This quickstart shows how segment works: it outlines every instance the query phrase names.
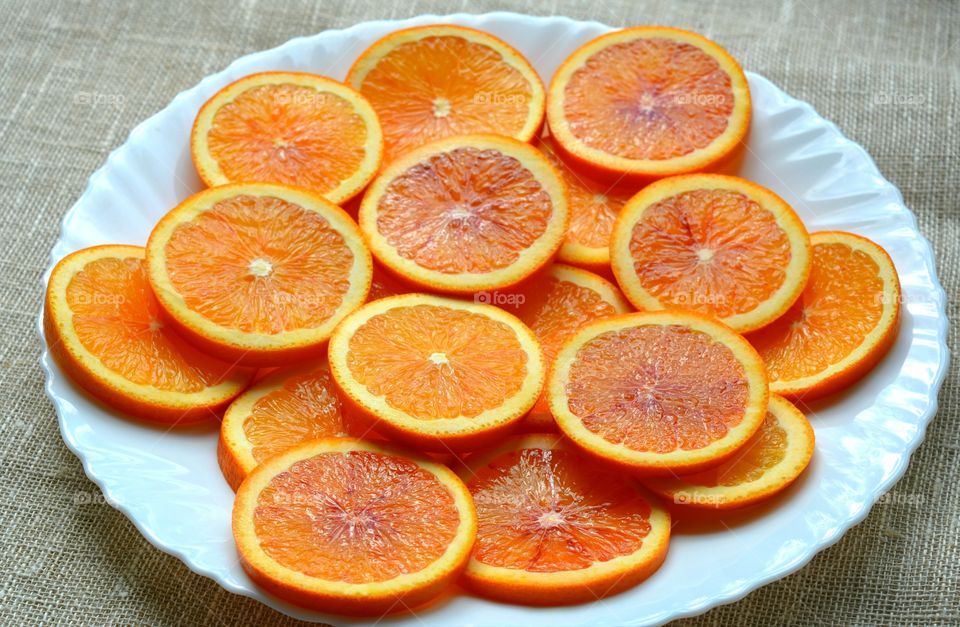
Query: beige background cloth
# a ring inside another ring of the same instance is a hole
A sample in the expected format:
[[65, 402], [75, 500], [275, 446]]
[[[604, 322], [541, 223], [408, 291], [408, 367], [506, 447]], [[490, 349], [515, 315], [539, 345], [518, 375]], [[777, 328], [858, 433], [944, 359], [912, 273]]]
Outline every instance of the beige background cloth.
[[[150, 3], [1, 1], [0, 8], [0, 389], [4, 416], [0, 424], [0, 621], [5, 624], [61, 623], [190, 625], [285, 624], [291, 621], [254, 601], [232, 595], [147, 543], [124, 516], [107, 505], [60, 439], [54, 409], [44, 396], [34, 319], [41, 301], [41, 278], [62, 217], [110, 151], [122, 143], [133, 126], [165, 106], [177, 94], [241, 55], [278, 45], [291, 38], [370, 19], [501, 9], [596, 20], [613, 25], [666, 24], [697, 30], [722, 43], [748, 69], [761, 73], [795, 96], [808, 101], [873, 155], [884, 175], [899, 187], [936, 251], [940, 279], [948, 291], [952, 351], [957, 352], [960, 261], [960, 6], [956, 2], [852, 3], [833, 0], [789, 0], [782, 3], [561, 0], [496, 2], [355, 0], [284, 2], [273, 0], [197, 4], [184, 0]], [[940, 397], [941, 409], [904, 477], [863, 523], [797, 573], [690, 622], [740, 625], [960, 623], [960, 391], [956, 358]]]

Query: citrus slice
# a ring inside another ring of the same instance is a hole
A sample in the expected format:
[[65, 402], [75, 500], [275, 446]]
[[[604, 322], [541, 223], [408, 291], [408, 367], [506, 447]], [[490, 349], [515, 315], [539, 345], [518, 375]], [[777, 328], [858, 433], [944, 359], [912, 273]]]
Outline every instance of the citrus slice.
[[367, 101], [354, 90], [336, 81], [312, 74], [291, 72], [265, 72], [247, 76], [224, 87], [202, 106], [194, 123], [191, 138], [191, 154], [200, 177], [209, 187], [231, 183], [273, 183], [301, 187], [312, 191], [337, 204], [344, 203], [362, 191], [379, 169], [382, 157], [383, 139], [377, 116]]
[[805, 289], [793, 307], [771, 325], [748, 337], [767, 364], [772, 392], [793, 397], [812, 398], [838, 390], [854, 382], [873, 368], [894, 343], [899, 326], [901, 296], [899, 280], [893, 263], [886, 251], [872, 241], [851, 233], [833, 231], [812, 233], [812, 270]]
[[257, 584], [279, 597], [304, 607], [341, 614], [378, 614], [409, 609], [432, 598], [457, 577], [469, 557], [476, 534], [476, 514], [468, 490], [453, 472], [441, 464], [352, 438], [326, 438], [305, 443], [273, 457], [256, 468], [239, 487], [233, 510], [233, 531], [243, 568]]
[[107, 245], [83, 249], [64, 257], [52, 270], [47, 288], [44, 309], [44, 333], [51, 355], [75, 382], [101, 400], [136, 417], [171, 424], [184, 424], [212, 418], [249, 384], [255, 371], [234, 367], [202, 354], [174, 333], [161, 320], [161, 310], [149, 286], [143, 248], [135, 246]]
[[642, 310], [685, 308], [716, 317], [741, 333], [760, 328], [782, 315], [799, 298], [810, 272], [810, 239], [802, 222], [789, 205], [771, 191], [737, 177], [709, 174], [695, 174], [664, 179], [646, 187], [627, 203], [617, 221], [611, 241], [611, 264], [618, 283], [631, 304]]
[[535, 144], [548, 158], [562, 176], [568, 188], [570, 220], [566, 235], [557, 255], [557, 260], [597, 272], [609, 272], [609, 243], [614, 224], [620, 211], [631, 195], [625, 189], [636, 191], [636, 187], [613, 186], [596, 181], [585, 172], [576, 170], [556, 153], [554, 141], [548, 136], [543, 136]]
[[[601, 277], [582, 269], [560, 264], [553, 264], [540, 276], [524, 284], [512, 301], [518, 303], [514, 312], [535, 334], [544, 352], [545, 363], [551, 364], [563, 342], [586, 323], [611, 315], [630, 312], [630, 308], [617, 287]], [[544, 392], [523, 422], [523, 428], [532, 431], [554, 431], [556, 427]]]
[[532, 332], [515, 317], [496, 307], [423, 294], [408, 294], [372, 301], [346, 318], [335, 330], [329, 346], [329, 360], [334, 379], [346, 398], [353, 402], [356, 412], [386, 434], [429, 450], [461, 450], [490, 442], [512, 427], [534, 404], [544, 383], [544, 366], [541, 348]]
[[536, 72], [521, 54], [504, 42], [487, 33], [458, 26], [439, 24], [406, 29], [394, 32], [377, 41], [358, 58], [348, 72], [346, 82], [365, 96], [379, 115], [385, 138], [385, 163], [389, 162], [414, 148], [438, 139], [470, 133], [493, 133], [527, 141], [534, 137], [542, 125], [545, 103], [544, 87]]
[[698, 473], [677, 477], [648, 479], [644, 483], [651, 490], [676, 504], [709, 509], [730, 509], [748, 506], [766, 499], [783, 490], [799, 477], [808, 465], [814, 452], [815, 434], [806, 417], [793, 405], [781, 397], [772, 395], [766, 416], [759, 430], [731, 458], [717, 466]]
[[698, 34], [674, 28], [643, 26], [621, 30], [601, 36], [578, 48], [557, 70], [548, 89], [547, 118], [550, 131], [567, 157], [602, 174], [643, 178], [661, 177], [702, 170], [716, 163], [734, 151], [749, 129], [751, 109], [749, 88], [743, 70], [723, 48]]
[[368, 188], [359, 210], [359, 223], [375, 257], [389, 269], [410, 282], [435, 290], [464, 293], [510, 286], [531, 275], [550, 260], [561, 245], [568, 222], [567, 192], [560, 176], [544, 155], [528, 144], [495, 135], [466, 135], [440, 140], [413, 151], [392, 162]]
[[225, 413], [221, 426], [218, 447], [218, 462], [226, 480], [234, 490], [255, 467], [270, 457], [308, 440], [330, 437], [343, 437], [347, 435], [349, 421], [344, 415], [339, 393], [332, 379], [326, 359], [310, 364], [275, 370], [259, 381], [232, 402]]
[[670, 517], [667, 511], [629, 478], [589, 460], [555, 436], [539, 434], [511, 438], [491, 452], [474, 455], [461, 475], [474, 498], [478, 519], [477, 541], [461, 581], [481, 594], [509, 602], [536, 605], [556, 605], [593, 601], [632, 587], [656, 571], [665, 559], [670, 535]]
[[291, 187], [263, 184], [237, 184], [212, 188], [192, 195], [162, 218], [151, 234], [147, 245], [148, 277], [162, 307], [183, 334], [198, 347], [215, 356], [250, 365], [281, 365], [295, 359], [321, 356], [333, 327], [348, 313], [364, 302], [371, 284], [372, 260], [355, 223], [338, 207], [313, 193]]
[[697, 313], [677, 311], [636, 313], [613, 316], [587, 324], [562, 346], [552, 367], [548, 388], [548, 400], [559, 429], [586, 451], [628, 469], [646, 474], [683, 474], [702, 470], [729, 457], [757, 431], [765, 416], [768, 402], [768, 384], [763, 362], [748, 342], [728, 327]]

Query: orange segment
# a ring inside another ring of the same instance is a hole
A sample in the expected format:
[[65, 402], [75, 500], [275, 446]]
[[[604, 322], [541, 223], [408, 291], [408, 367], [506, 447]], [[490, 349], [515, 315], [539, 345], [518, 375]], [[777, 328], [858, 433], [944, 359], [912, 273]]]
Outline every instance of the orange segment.
[[478, 593], [509, 602], [539, 605], [568, 604], [595, 600], [635, 585], [655, 571], [665, 559], [670, 531], [670, 515], [627, 478], [597, 465], [551, 435], [529, 435], [510, 439], [493, 451], [470, 458], [467, 469], [461, 474], [474, 498], [478, 516], [477, 542], [462, 581]]
[[494, 133], [526, 141], [534, 137], [542, 123], [545, 99], [543, 85], [535, 71], [519, 52], [490, 34], [454, 25], [430, 25], [395, 32], [377, 41], [360, 56], [350, 69], [346, 81], [368, 99], [382, 122], [386, 143], [385, 162], [389, 162], [414, 148], [436, 140], [456, 135], [475, 133]]
[[409, 294], [372, 301], [345, 319], [332, 336], [328, 354], [334, 379], [346, 397], [357, 406], [357, 410], [387, 434], [429, 449], [465, 448], [489, 441], [507, 429], [532, 407], [544, 383], [543, 355], [534, 335], [515, 317], [495, 307], [422, 294]]
[[887, 351], [896, 338], [899, 323], [901, 294], [896, 270], [888, 254], [874, 242], [850, 233], [838, 232], [821, 232], [810, 235], [813, 246], [811, 275], [804, 290], [792, 308], [772, 324], [748, 337], [768, 365], [772, 391], [789, 396], [811, 398], [845, 387], [868, 372]]
[[550, 131], [564, 152], [578, 162], [607, 174], [658, 177], [702, 170], [724, 158], [741, 142], [749, 127], [751, 106], [748, 84], [741, 68], [729, 54], [715, 43], [695, 33], [673, 28], [643, 26], [616, 31], [592, 40], [574, 52], [556, 72], [549, 88], [547, 114]]
[[767, 410], [767, 377], [762, 361], [746, 340], [724, 325], [696, 314], [680, 311], [616, 315], [587, 324], [563, 345], [552, 367], [548, 389], [549, 406], [561, 430], [588, 452], [636, 471], [654, 474], [689, 472], [716, 465], [748, 440], [759, 427]]
[[345, 202], [363, 190], [379, 168], [383, 149], [382, 132], [376, 115], [368, 102], [357, 92], [335, 81], [313, 74], [289, 72], [266, 72], [247, 76], [225, 87], [204, 104], [195, 121], [191, 138], [191, 152], [200, 177], [210, 186], [232, 183], [272, 183], [296, 186], [311, 190], [338, 204]]
[[810, 243], [805, 227], [793, 210], [773, 192], [738, 177], [705, 174], [667, 178], [646, 187], [627, 203], [618, 219], [611, 242], [612, 269], [625, 295], [638, 309], [653, 310], [679, 307], [715, 316], [741, 332], [759, 329], [783, 314], [800, 295], [810, 270]]
[[771, 396], [767, 414], [759, 430], [733, 456], [719, 465], [701, 472], [677, 477], [649, 479], [644, 482], [647, 487], [677, 504], [701, 508], [726, 509], [748, 506], [768, 498], [788, 487], [807, 467], [813, 455], [815, 440], [814, 431], [805, 417], [798, 409], [781, 397]]
[[[513, 301], [518, 303], [515, 313], [535, 334], [543, 349], [546, 363], [551, 364], [564, 341], [585, 324], [594, 320], [616, 314], [629, 312], [630, 308], [617, 288], [607, 280], [581, 269], [560, 264], [553, 264], [540, 276], [522, 285]], [[524, 420], [523, 427], [531, 431], [552, 431], [556, 427], [544, 392]]]
[[325, 360], [314, 364], [276, 370], [261, 380], [231, 403], [223, 418], [218, 445], [218, 461], [225, 478], [234, 490], [255, 467], [270, 457], [306, 441], [320, 438], [346, 435], [348, 421], [343, 414], [342, 403], [326, 362]]
[[211, 354], [249, 364], [272, 365], [287, 363], [289, 359], [323, 355], [323, 344], [338, 321], [365, 300], [371, 282], [372, 261], [354, 222], [339, 208], [320, 197], [303, 190], [275, 185], [247, 184], [216, 187], [191, 196], [163, 218], [155, 228], [146, 247], [151, 282], [163, 308], [186, 337]]
[[143, 247], [112, 245], [88, 248], [68, 255], [53, 269], [47, 289], [44, 312], [45, 337], [52, 354], [62, 368], [81, 386], [104, 401], [137, 417], [171, 423], [188, 423], [211, 418], [248, 384], [254, 371], [234, 368], [196, 350], [166, 326], [161, 318], [161, 310], [149, 286]]
[[365, 195], [359, 213], [359, 223], [375, 256], [390, 270], [418, 285], [441, 291], [460, 292], [502, 288], [517, 283], [547, 263], [560, 246], [568, 220], [566, 189], [558, 174], [542, 154], [528, 144], [492, 135], [458, 136], [426, 145], [393, 162], [372, 184]]
[[468, 491], [456, 475], [442, 465], [373, 444], [349, 438], [326, 438], [305, 443], [274, 457], [255, 469], [239, 487], [233, 513], [233, 530], [243, 567], [255, 582], [281, 598], [309, 608], [336, 613], [379, 614], [411, 608], [435, 596], [458, 575], [469, 556], [476, 532], [476, 515]]
[[548, 158], [561, 174], [567, 186], [570, 206], [570, 222], [565, 238], [557, 256], [559, 261], [597, 271], [608, 271], [610, 260], [608, 246], [615, 221], [621, 209], [632, 194], [625, 192], [623, 188], [597, 182], [584, 172], [576, 170], [557, 154], [554, 142], [549, 136], [543, 136], [535, 144]]

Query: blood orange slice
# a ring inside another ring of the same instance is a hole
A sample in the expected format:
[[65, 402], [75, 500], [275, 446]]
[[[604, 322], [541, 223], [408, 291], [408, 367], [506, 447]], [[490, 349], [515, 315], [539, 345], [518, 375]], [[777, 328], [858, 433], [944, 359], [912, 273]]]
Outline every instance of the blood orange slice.
[[563, 180], [547, 159], [532, 146], [509, 138], [490, 135], [464, 135], [434, 142], [406, 154], [389, 165], [367, 190], [359, 212], [359, 223], [375, 257], [389, 269], [407, 280], [430, 290], [461, 293], [503, 288], [518, 283], [549, 262], [561, 244], [568, 221], [567, 194]]
[[728, 509], [748, 506], [769, 498], [783, 490], [799, 477], [808, 465], [814, 452], [815, 434], [805, 416], [793, 405], [781, 397], [771, 395], [767, 414], [757, 433], [725, 462], [702, 472], [678, 477], [649, 479], [644, 482], [648, 488], [679, 505], [710, 509]]
[[422, 294], [409, 294], [372, 301], [346, 318], [336, 329], [329, 345], [329, 360], [335, 381], [357, 412], [386, 434], [429, 450], [462, 450], [489, 443], [507, 431], [533, 406], [544, 384], [544, 366], [541, 348], [532, 332], [515, 317], [496, 307]]
[[767, 327], [748, 336], [767, 364], [773, 392], [794, 397], [812, 398], [838, 390], [852, 383], [870, 371], [895, 342], [899, 325], [901, 298], [899, 280], [893, 263], [886, 251], [872, 241], [854, 234], [836, 231], [812, 233], [813, 259], [811, 275], [801, 296], [787, 313]]
[[551, 134], [568, 157], [595, 171], [613, 176], [660, 177], [703, 170], [727, 156], [743, 139], [749, 127], [751, 107], [749, 89], [745, 75], [734, 59], [715, 43], [695, 33], [673, 28], [643, 26], [616, 31], [592, 40], [574, 52], [556, 71], [548, 91], [547, 118]]
[[[617, 287], [601, 277], [579, 268], [555, 263], [543, 273], [523, 285], [517, 292], [513, 301], [517, 303], [515, 313], [535, 334], [543, 349], [546, 363], [551, 364], [564, 341], [585, 324], [594, 320], [616, 314], [627, 313], [631, 309]], [[534, 432], [553, 431], [556, 427], [544, 392], [523, 421], [523, 428]]]
[[437, 463], [392, 449], [349, 438], [326, 438], [305, 443], [267, 460], [252, 472], [238, 489], [233, 511], [233, 531], [243, 567], [254, 581], [275, 595], [296, 604], [328, 612], [372, 615], [412, 608], [434, 597], [457, 577], [469, 557], [476, 534], [476, 515], [468, 490], [452, 471]]
[[225, 413], [221, 426], [218, 447], [218, 461], [225, 478], [234, 490], [255, 467], [270, 457], [309, 440], [327, 437], [343, 437], [347, 435], [349, 421], [344, 415], [339, 393], [332, 379], [326, 359], [316, 363], [275, 370], [262, 379], [232, 402]]
[[768, 384], [763, 362], [747, 341], [726, 326], [698, 314], [677, 311], [624, 314], [588, 323], [564, 344], [552, 366], [548, 389], [549, 406], [561, 430], [586, 451], [628, 469], [647, 474], [684, 474], [701, 470], [727, 459], [755, 433], [765, 417], [768, 401]]
[[504, 42], [487, 33], [458, 26], [437, 24], [396, 31], [377, 41], [360, 56], [350, 69], [346, 81], [365, 96], [375, 109], [383, 126], [386, 143], [385, 163], [417, 147], [449, 136], [475, 133], [493, 133], [527, 141], [534, 137], [542, 125], [545, 104], [544, 87], [536, 72], [521, 54]]
[[471, 457], [466, 470], [461, 473], [473, 497], [478, 517], [478, 532], [474, 551], [463, 577], [463, 583], [481, 594], [509, 602], [538, 605], [554, 605], [593, 601], [634, 586], [657, 570], [666, 556], [670, 532], [670, 515], [651, 497], [629, 479], [589, 460], [554, 436], [532, 435], [510, 438], [494, 450]]
[[199, 352], [172, 331], [161, 319], [161, 309], [148, 284], [143, 247], [108, 245], [84, 249], [68, 255], [55, 266], [48, 283], [44, 309], [45, 336], [51, 354], [72, 379], [92, 394], [113, 406], [140, 418], [171, 424], [183, 424], [216, 418], [219, 411], [245, 388], [254, 375], [254, 371], [234, 367]]
[[238, 184], [208, 189], [192, 196], [168, 213], [154, 228], [147, 245], [149, 279], [161, 305], [182, 334], [208, 353], [249, 365], [281, 365], [297, 359], [321, 356], [332, 329], [345, 315], [364, 302], [370, 287], [373, 262], [354, 221], [339, 208], [315, 194], [297, 188], [263, 184]]
[[680, 307], [714, 316], [741, 332], [761, 328], [783, 314], [801, 294], [810, 272], [810, 242], [805, 226], [789, 206], [771, 191], [737, 177], [708, 174], [672, 177], [647, 186], [627, 203], [617, 220], [611, 242], [611, 261], [614, 274], [626, 297], [641, 311]]
[[199, 176], [209, 187], [229, 183], [275, 183], [306, 188], [338, 204], [344, 203], [363, 190], [376, 173], [382, 160], [383, 139], [377, 116], [367, 101], [351, 88], [330, 79], [312, 74], [291, 72], [266, 72], [247, 76], [223, 88], [200, 108], [191, 136], [191, 151]]

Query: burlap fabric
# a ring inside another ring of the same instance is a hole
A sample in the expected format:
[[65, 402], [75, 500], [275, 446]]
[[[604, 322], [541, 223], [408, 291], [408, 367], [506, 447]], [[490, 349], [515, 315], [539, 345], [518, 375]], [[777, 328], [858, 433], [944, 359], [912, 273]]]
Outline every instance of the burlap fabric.
[[[948, 291], [952, 350], [958, 350], [960, 263], [960, 5], [946, 2], [856, 3], [816, 0], [763, 3], [718, 1], [695, 3], [640, 1], [389, 2], [372, 0], [279, 2], [272, 0], [197, 4], [184, 0], [157, 3], [33, 1], [0, 3], [0, 383], [4, 416], [0, 424], [0, 620], [13, 626], [44, 623], [193, 625], [280, 624], [292, 622], [258, 603], [231, 594], [149, 545], [125, 517], [106, 504], [60, 438], [53, 408], [44, 395], [34, 324], [41, 297], [41, 278], [63, 214], [81, 193], [88, 178], [136, 124], [166, 105], [174, 95], [243, 54], [277, 45], [293, 37], [367, 20], [437, 12], [508, 10], [597, 20], [615, 25], [660, 23], [695, 29], [719, 41], [749, 68], [768, 77], [791, 94], [808, 101], [849, 136], [864, 145], [918, 216], [921, 231], [934, 242], [940, 277]], [[865, 521], [800, 572], [690, 622], [738, 625], [960, 623], [960, 388], [955, 361], [940, 397], [941, 409], [903, 479]]]

